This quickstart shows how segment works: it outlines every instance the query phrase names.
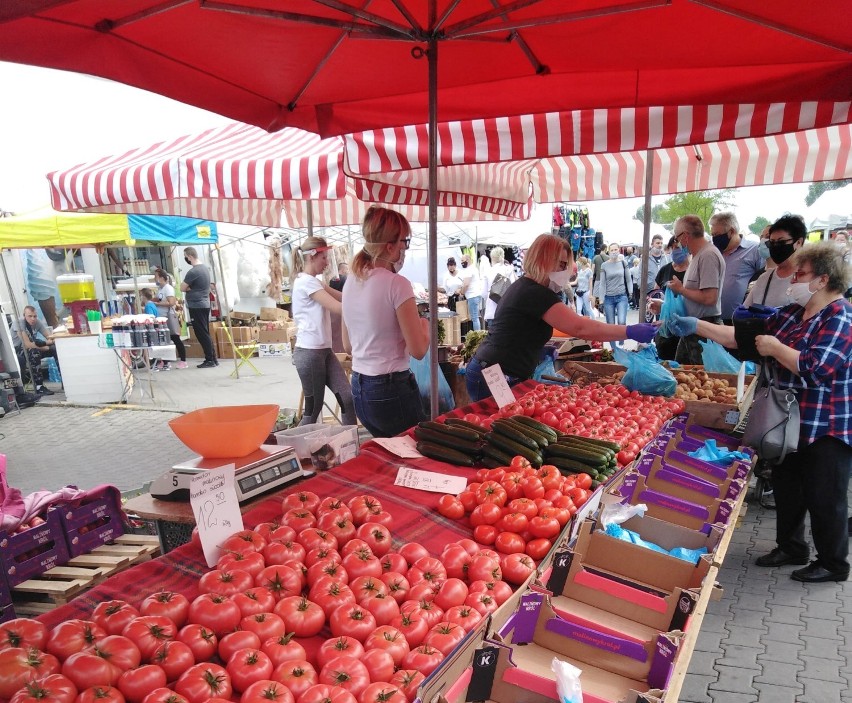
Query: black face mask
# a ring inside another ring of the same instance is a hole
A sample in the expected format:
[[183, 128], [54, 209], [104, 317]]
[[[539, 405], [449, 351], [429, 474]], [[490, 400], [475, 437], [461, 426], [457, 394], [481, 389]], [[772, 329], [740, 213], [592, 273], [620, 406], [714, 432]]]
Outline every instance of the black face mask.
[[776, 264], [780, 265], [792, 256], [794, 252], [794, 244], [791, 242], [768, 242], [767, 244], [770, 253], [770, 257]]
[[466, 268], [468, 267], [468, 263], [466, 262], [462, 262], [461, 265], [462, 268]]
[[713, 244], [721, 251], [724, 251], [730, 243], [730, 236], [728, 232], [713, 236], [712, 237]]

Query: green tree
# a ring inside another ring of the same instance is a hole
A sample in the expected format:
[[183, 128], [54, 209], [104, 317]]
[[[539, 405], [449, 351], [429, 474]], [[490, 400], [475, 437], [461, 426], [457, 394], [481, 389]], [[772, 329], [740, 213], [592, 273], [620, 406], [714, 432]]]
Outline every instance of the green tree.
[[[664, 203], [653, 206], [651, 218], [653, 222], [661, 224], [670, 224], [683, 215], [692, 214], [698, 215], [706, 225], [711, 215], [715, 212], [731, 207], [733, 190], [729, 189], [711, 191], [699, 191], [676, 194], [668, 198]], [[644, 215], [644, 205], [637, 210], [635, 218], [641, 221]]]
[[846, 179], [842, 180], [830, 181], [811, 183], [809, 187], [805, 202], [807, 206], [812, 206], [823, 193], [841, 188], [848, 184], [852, 183], [852, 179]]
[[762, 232], [765, 227], [771, 224], [769, 220], [762, 216], [758, 216], [753, 223], [748, 226], [748, 229], [754, 234], [758, 235]]

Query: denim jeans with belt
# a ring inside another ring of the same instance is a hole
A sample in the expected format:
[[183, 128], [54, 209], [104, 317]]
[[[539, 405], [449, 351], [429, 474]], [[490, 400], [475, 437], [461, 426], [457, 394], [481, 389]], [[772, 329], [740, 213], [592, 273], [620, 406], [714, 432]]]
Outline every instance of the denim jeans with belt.
[[403, 432], [426, 418], [419, 390], [414, 376], [410, 370], [373, 376], [353, 372], [351, 376], [352, 392], [356, 414], [366, 429], [375, 437], [391, 437]]
[[[475, 402], [492, 396], [492, 393], [485, 380], [481, 370], [489, 364], [482, 365], [480, 361], [474, 357], [468, 363], [465, 369], [465, 382], [467, 391], [471, 400]], [[509, 386], [517, 385], [522, 379], [517, 377], [503, 374]]]

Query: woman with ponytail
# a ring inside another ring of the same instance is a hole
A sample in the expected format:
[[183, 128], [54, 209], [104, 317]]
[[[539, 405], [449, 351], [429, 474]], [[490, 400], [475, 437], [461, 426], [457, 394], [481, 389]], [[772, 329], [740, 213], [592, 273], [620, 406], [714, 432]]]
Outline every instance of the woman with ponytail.
[[308, 237], [301, 245], [293, 249], [291, 272], [292, 313], [298, 329], [293, 358], [302, 386], [304, 397], [304, 410], [300, 425], [312, 424], [317, 421], [323, 407], [325, 388], [329, 388], [334, 394], [341, 409], [343, 424], [353, 425], [357, 422], [353, 404], [352, 394], [344, 372], [332, 348], [331, 312], [341, 313], [341, 293], [329, 287], [317, 277], [327, 268], [329, 247], [322, 237]]
[[343, 345], [352, 352], [352, 392], [358, 417], [367, 430], [375, 437], [389, 437], [401, 433], [425, 418], [417, 383], [410, 369], [409, 355], [422, 360], [430, 346], [428, 321], [419, 317], [411, 282], [397, 273], [402, 267], [411, 236], [409, 223], [401, 214], [385, 208], [373, 206], [369, 209], [363, 221], [362, 229], [365, 245], [355, 258], [343, 289]]
[[[154, 276], [158, 288], [157, 301], [158, 314], [167, 318], [168, 328], [171, 341], [175, 345], [179, 360], [176, 368], [183, 369], [187, 368], [185, 346], [180, 336], [181, 328], [177, 310], [178, 302], [170, 274], [161, 268], [156, 268]], [[162, 360], [159, 366], [155, 366], [153, 370], [170, 370], [170, 365], [169, 361]]]

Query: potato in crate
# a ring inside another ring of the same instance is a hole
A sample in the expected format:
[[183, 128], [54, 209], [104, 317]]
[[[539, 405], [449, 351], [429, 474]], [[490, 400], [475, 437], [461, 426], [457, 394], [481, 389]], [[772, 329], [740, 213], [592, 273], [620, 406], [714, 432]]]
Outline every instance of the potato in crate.
[[113, 486], [108, 486], [88, 492], [84, 497], [65, 503], [57, 508], [60, 513], [70, 556], [75, 557], [89, 552], [96, 547], [111, 541], [125, 532], [125, 518], [121, 505], [121, 498], [118, 489]]
[[41, 574], [55, 566], [65, 564], [69, 558], [68, 548], [59, 511], [54, 508], [49, 508], [45, 515], [32, 517], [29, 522], [22, 525], [13, 533], [0, 533], [0, 561], [8, 584], [11, 588], [30, 578]]

